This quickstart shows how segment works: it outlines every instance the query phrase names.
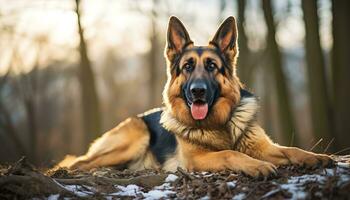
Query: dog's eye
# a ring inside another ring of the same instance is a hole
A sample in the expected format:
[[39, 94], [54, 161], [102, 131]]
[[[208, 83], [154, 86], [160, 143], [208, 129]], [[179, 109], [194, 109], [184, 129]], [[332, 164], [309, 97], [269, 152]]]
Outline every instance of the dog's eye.
[[208, 71], [212, 72], [213, 71], [217, 68], [217, 65], [215, 63], [211, 62], [209, 63], [208, 63], [206, 67]]
[[186, 63], [183, 67], [183, 69], [187, 71], [188, 72], [194, 71], [193, 70], [193, 65], [189, 63]]

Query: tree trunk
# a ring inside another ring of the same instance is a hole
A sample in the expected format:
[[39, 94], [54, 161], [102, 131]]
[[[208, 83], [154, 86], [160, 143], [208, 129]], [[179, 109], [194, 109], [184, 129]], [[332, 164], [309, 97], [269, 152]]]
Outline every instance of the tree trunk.
[[308, 75], [308, 80], [310, 99], [311, 114], [312, 118], [313, 128], [313, 133], [317, 140], [323, 138], [323, 141], [327, 143], [331, 141], [332, 125], [331, 110], [326, 77], [326, 71], [324, 59], [320, 42], [319, 27], [318, 17], [317, 10], [317, 1], [311, 0], [305, 0], [301, 2], [304, 16], [306, 36], [305, 41], [306, 55]]
[[251, 68], [252, 68], [251, 62], [249, 62], [249, 59], [251, 59], [251, 53], [248, 47], [247, 43], [248, 41], [244, 26], [245, 20], [245, 15], [246, 1], [244, 0], [238, 0], [238, 40], [239, 48], [240, 54], [239, 52], [238, 66], [237, 70], [239, 78], [241, 79], [241, 81], [249, 87], [251, 87], [252, 81], [251, 81], [253, 77]]
[[158, 43], [156, 33], [156, 29], [154, 20], [152, 18], [152, 32], [150, 38], [151, 48], [149, 54], [149, 75], [150, 101], [150, 106], [152, 107], [156, 106], [158, 102], [157, 101], [159, 97], [160, 99], [158, 92], [157, 69], [158, 69], [157, 60], [158, 53], [157, 51]]
[[160, 88], [158, 87], [159, 83], [158, 74], [159, 68], [157, 60], [158, 56], [160, 55], [158, 51], [159, 45], [157, 34], [157, 27], [156, 23], [157, 15], [155, 8], [158, 3], [158, 0], [153, 0], [153, 7], [151, 11], [151, 24], [150, 41], [151, 47], [149, 53], [149, 74], [150, 102], [149, 102], [151, 107], [159, 106], [160, 102], [160, 96], [161, 92], [159, 90]]
[[349, 102], [350, 98], [350, 19], [350, 1], [346, 0], [333, 0], [332, 3], [333, 23], [332, 21], [333, 29], [333, 41], [332, 64], [333, 81], [334, 99], [334, 117], [335, 127], [336, 145], [338, 149], [346, 148], [350, 146], [350, 106]]
[[278, 101], [278, 109], [282, 134], [284, 135], [283, 144], [289, 144], [290, 140], [294, 137], [295, 144], [298, 143], [296, 131], [294, 125], [294, 121], [292, 112], [292, 108], [290, 102], [286, 80], [282, 67], [282, 56], [279, 48], [277, 43], [275, 39], [276, 32], [275, 27], [275, 23], [273, 17], [273, 13], [272, 9], [271, 0], [263, 0], [262, 5], [266, 24], [268, 29], [267, 36], [267, 50], [271, 60], [271, 71], [275, 79], [276, 90]]
[[76, 4], [76, 10], [77, 18], [78, 30], [80, 41], [79, 51], [80, 55], [79, 76], [81, 91], [82, 106], [83, 124], [86, 137], [85, 136], [85, 140], [86, 148], [90, 142], [94, 139], [98, 137], [101, 131], [101, 119], [99, 109], [99, 105], [98, 96], [96, 88], [94, 76], [91, 65], [88, 55], [86, 43], [84, 36], [84, 31], [81, 24], [81, 15], [79, 5], [80, 7], [80, 0], [75, 0]]
[[[17, 152], [18, 156], [26, 156], [28, 155], [23, 144], [20, 139], [13, 123], [10, 116], [9, 112], [8, 112], [3, 104], [0, 98], [0, 114], [1, 112], [0, 121], [0, 133], [2, 132], [7, 135], [8, 135], [9, 138], [13, 143]], [[34, 152], [29, 152], [32, 153]]]
[[33, 163], [37, 163], [37, 132], [38, 134], [36, 119], [36, 112], [34, 103], [35, 103], [33, 99], [26, 99], [24, 103], [25, 105], [27, 119], [29, 136], [30, 136], [30, 153], [31, 159]]

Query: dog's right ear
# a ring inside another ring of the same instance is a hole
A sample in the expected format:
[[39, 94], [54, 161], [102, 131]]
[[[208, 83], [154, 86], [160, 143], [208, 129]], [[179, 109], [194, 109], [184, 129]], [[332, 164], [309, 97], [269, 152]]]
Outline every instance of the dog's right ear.
[[188, 45], [193, 43], [190, 38], [188, 33], [181, 21], [176, 17], [175, 16], [171, 16], [169, 20], [167, 35], [167, 41], [165, 51], [166, 56], [169, 61], [172, 62], [175, 57], [183, 51], [183, 49], [187, 47]]

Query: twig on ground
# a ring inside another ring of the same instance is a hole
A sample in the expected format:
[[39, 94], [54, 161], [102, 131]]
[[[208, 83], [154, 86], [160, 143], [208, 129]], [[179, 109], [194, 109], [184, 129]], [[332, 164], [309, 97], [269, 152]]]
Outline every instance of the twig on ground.
[[322, 138], [312, 146], [309, 150], [310, 151], [311, 151], [319, 144], [323, 141], [323, 138]]
[[121, 178], [120, 179], [116, 178], [100, 177], [88, 177], [84, 178], [64, 179], [60, 179], [56, 178], [55, 180], [60, 183], [62, 184], [71, 185], [91, 185], [94, 183], [98, 183], [109, 184], [126, 186], [132, 184], [148, 188], [151, 188], [160, 185], [165, 181], [166, 175], [164, 174], [160, 174], [162, 175], [148, 175], [125, 179]]
[[[63, 194], [69, 196], [75, 196], [74, 194], [62, 187], [56, 184], [53, 179], [49, 177], [44, 175], [38, 171], [34, 169], [34, 167], [28, 163], [25, 157], [23, 157], [17, 162], [7, 171], [6, 176], [0, 177], [0, 186], [7, 189], [7, 190], [15, 192], [23, 197], [27, 197], [34, 196], [38, 194], [44, 195], [47, 194]], [[25, 192], [21, 193], [17, 192], [18, 186], [25, 186], [29, 187], [27, 189], [31, 192]]]
[[326, 147], [323, 153], [326, 153], [329, 148], [334, 140], [334, 139], [333, 137]]
[[179, 172], [186, 178], [190, 180], [194, 180], [195, 178], [195, 177], [188, 173], [184, 170], [181, 168], [179, 167], [177, 168], [178, 172]]
[[350, 147], [346, 147], [348, 148], [345, 148], [330, 155], [338, 155], [340, 153], [344, 152], [348, 150], [350, 150]]

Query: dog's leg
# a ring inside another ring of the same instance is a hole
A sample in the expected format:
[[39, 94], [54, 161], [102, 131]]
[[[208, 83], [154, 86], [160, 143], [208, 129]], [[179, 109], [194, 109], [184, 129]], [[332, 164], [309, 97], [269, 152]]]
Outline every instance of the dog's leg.
[[322, 154], [318, 154], [300, 149], [295, 147], [289, 147], [281, 146], [272, 142], [261, 127], [256, 126], [249, 129], [249, 137], [243, 139], [238, 146], [240, 151], [258, 159], [270, 162], [276, 165], [285, 165], [289, 164], [302, 165], [307, 167], [312, 168], [319, 166], [327, 166], [334, 162], [328, 155]]
[[132, 161], [145, 154], [147, 150], [149, 142], [149, 134], [146, 126], [142, 120], [138, 118], [129, 118], [110, 131], [106, 133], [101, 137], [96, 140], [90, 147], [86, 154], [77, 158], [66, 167], [72, 168], [76, 168], [85, 170], [97, 167], [102, 166], [114, 165], [123, 164], [129, 161]]
[[267, 176], [272, 173], [275, 173], [276, 167], [271, 163], [255, 159], [245, 154], [235, 151], [230, 150], [226, 150], [214, 152], [202, 149], [197, 146], [185, 142], [181, 142], [181, 165], [190, 171], [219, 171], [228, 169], [237, 172], [242, 172], [246, 174], [254, 177], [263, 176]]

